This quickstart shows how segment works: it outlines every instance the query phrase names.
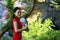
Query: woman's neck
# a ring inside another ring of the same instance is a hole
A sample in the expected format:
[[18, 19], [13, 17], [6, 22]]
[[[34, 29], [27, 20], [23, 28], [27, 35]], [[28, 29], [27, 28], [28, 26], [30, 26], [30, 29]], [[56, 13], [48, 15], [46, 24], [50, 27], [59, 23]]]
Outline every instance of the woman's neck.
[[14, 17], [16, 17], [20, 19], [20, 17], [16, 16]]

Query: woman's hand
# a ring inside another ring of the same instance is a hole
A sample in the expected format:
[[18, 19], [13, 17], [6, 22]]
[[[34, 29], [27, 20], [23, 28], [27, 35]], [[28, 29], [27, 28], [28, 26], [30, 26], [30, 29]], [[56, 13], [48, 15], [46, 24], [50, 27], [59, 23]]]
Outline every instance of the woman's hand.
[[27, 32], [29, 31], [28, 27], [24, 30]]

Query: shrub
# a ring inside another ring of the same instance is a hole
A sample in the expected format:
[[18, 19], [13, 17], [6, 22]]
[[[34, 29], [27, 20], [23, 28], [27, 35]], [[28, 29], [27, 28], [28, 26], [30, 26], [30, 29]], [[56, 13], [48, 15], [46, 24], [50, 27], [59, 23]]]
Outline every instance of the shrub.
[[41, 21], [42, 23], [42, 18], [38, 18], [40, 19], [36, 20], [36, 22], [28, 23], [29, 31], [30, 32], [25, 32], [24, 30], [23, 35], [23, 39], [26, 40], [59, 40], [60, 39], [60, 35], [58, 34], [60, 34], [60, 30], [58, 31], [53, 30], [51, 27], [52, 26], [54, 26], [52, 22], [49, 18], [46, 19], [42, 25]]

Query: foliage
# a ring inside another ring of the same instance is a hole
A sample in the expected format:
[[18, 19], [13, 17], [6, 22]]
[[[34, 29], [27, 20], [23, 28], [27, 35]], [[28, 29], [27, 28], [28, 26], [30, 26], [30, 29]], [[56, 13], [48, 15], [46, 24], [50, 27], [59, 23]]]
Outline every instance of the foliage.
[[[3, 30], [7, 27], [7, 29], [10, 25], [11, 27], [12, 16], [13, 18], [13, 12], [14, 4], [15, 0], [6, 0], [7, 4], [8, 5], [3, 5], [2, 3], [2, 5], [8, 8], [10, 12], [9, 16], [10, 16], [8, 20], [8, 23], [2, 27], [2, 31]], [[26, 9], [27, 13], [24, 15], [23, 16], [27, 18], [30, 14], [33, 8], [34, 7], [30, 5], [33, 4], [34, 4], [34, 0], [32, 2], [31, 0], [28, 2], [27, 0], [28, 4], [27, 2], [28, 5]]]
[[45, 20], [43, 24], [40, 22], [42, 22], [42, 18], [39, 18], [36, 22], [28, 23], [29, 31], [30, 32], [25, 32], [24, 30], [23, 35], [23, 39], [26, 40], [59, 40], [60, 38], [59, 33], [60, 35], [60, 31], [55, 31], [50, 27], [53, 26], [54, 26], [52, 22], [49, 18]]
[[7, 24], [2, 27], [0, 31], [1, 31], [0, 37], [8, 30], [10, 29], [12, 20], [13, 14], [12, 15], [13, 11], [12, 13], [14, 1], [10, 0], [6, 0], [7, 4], [8, 5], [1, 4], [4, 6], [8, 8], [10, 12], [9, 15], [9, 19], [6, 21], [8, 21]]
[[51, 2], [54, 7], [59, 10], [60, 10], [60, 0], [55, 0]]
[[[0, 38], [5, 32], [11, 28], [11, 24], [12, 24], [12, 17], [13, 17], [13, 14], [12, 13], [13, 13], [13, 8], [15, 8], [13, 7], [14, 5], [15, 0], [5, 0], [7, 2], [7, 5], [5, 5], [0, 3], [2, 5], [8, 8], [9, 10], [10, 11], [9, 18], [7, 24], [2, 27], [1, 30], [0, 30], [1, 34], [0, 34]], [[29, 2], [27, 1], [29, 4], [28, 5], [30, 4], [30, 6], [27, 7], [27, 13], [25, 15], [22, 15], [26, 17], [27, 16], [28, 17], [30, 14], [32, 12], [33, 6], [32, 7], [30, 7], [31, 5], [30, 3], [31, 1], [29, 1]], [[34, 0], [32, 1], [32, 4], [34, 3]], [[28, 13], [28, 14], [27, 14]]]
[[[27, 32], [25, 31], [23, 32], [23, 38], [24, 40], [59, 40], [60, 39], [60, 30], [59, 31], [55, 31], [51, 28], [51, 26], [54, 26], [52, 22], [49, 18], [45, 20], [43, 24], [41, 23], [42, 22], [42, 18], [40, 18], [34, 22], [31, 23], [28, 23], [28, 27], [29, 27], [29, 32]], [[13, 4], [14, 4], [14, 0], [6, 0], [7, 1], [7, 4], [6, 7], [9, 9], [10, 12], [10, 17], [7, 24], [6, 25], [4, 25], [0, 31], [5, 31], [8, 27], [12, 27], [10, 26], [11, 25], [11, 20], [12, 20], [12, 14], [13, 13], [12, 10], [13, 10]], [[29, 13], [31, 13], [33, 10], [32, 10], [34, 7], [33, 7], [34, 6], [34, 3], [33, 2], [36, 0], [33, 1], [32, 0], [29, 3], [28, 0], [27, 0], [28, 6], [26, 9], [27, 11], [26, 17], [28, 17], [30, 15]], [[58, 7], [59, 10], [59, 7]], [[6, 29], [4, 30], [4, 29]], [[32, 2], [32, 3], [31, 2]], [[31, 3], [31, 4], [30, 3]], [[30, 5], [29, 4], [30, 4]], [[56, 5], [57, 5], [57, 4]], [[30, 8], [31, 7], [31, 8]]]
[[60, 0], [55, 0], [56, 3], [60, 4]]

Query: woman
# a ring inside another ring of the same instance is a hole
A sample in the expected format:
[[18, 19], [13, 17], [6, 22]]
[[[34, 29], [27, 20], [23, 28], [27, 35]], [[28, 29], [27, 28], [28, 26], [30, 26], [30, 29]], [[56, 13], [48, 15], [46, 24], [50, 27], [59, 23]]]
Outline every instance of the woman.
[[28, 28], [26, 27], [22, 28], [22, 25], [19, 18], [20, 18], [21, 13], [21, 9], [19, 7], [15, 7], [13, 11], [14, 11], [14, 16], [12, 22], [13, 34], [12, 40], [21, 40], [22, 38], [22, 31], [26, 30]]

